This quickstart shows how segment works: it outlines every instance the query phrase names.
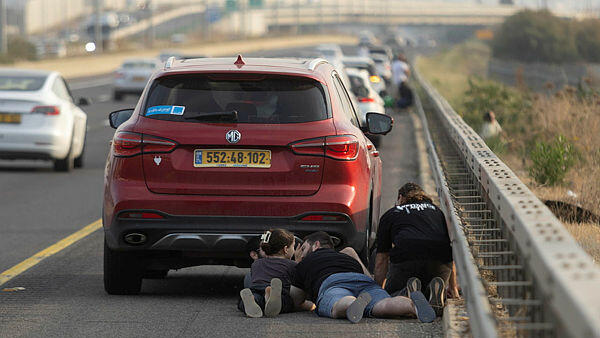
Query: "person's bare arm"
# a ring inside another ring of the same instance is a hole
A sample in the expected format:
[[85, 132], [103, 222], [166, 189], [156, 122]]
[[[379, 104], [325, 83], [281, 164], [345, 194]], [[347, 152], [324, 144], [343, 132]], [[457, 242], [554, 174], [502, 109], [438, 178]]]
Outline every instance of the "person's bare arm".
[[389, 253], [380, 253], [378, 252], [376, 256], [375, 265], [375, 279], [376, 283], [382, 286], [386, 278], [388, 272], [389, 260]]
[[347, 247], [343, 249], [338, 252], [343, 253], [353, 258], [357, 261], [358, 261], [361, 266], [362, 270], [363, 268], [363, 273], [368, 276], [371, 276], [370, 272], [368, 270], [364, 265], [356, 252], [352, 247]]
[[452, 270], [450, 275], [448, 289], [449, 296], [452, 298], [459, 298], [460, 296], [459, 292], [457, 279], [456, 274], [456, 267], [454, 263], [454, 261], [452, 265]]

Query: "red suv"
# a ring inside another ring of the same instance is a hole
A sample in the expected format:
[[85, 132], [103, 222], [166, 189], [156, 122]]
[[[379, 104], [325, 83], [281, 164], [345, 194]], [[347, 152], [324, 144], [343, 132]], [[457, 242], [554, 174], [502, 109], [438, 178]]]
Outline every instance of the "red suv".
[[244, 249], [248, 240], [270, 228], [279, 227], [288, 229], [300, 237], [322, 229], [339, 240], [339, 245], [352, 245], [366, 260], [377, 229], [380, 205], [382, 162], [376, 149], [363, 133], [386, 134], [391, 130], [392, 120], [388, 115], [369, 113], [365, 127], [359, 124], [356, 109], [337, 71], [324, 60], [266, 59], [236, 59], [168, 60], [163, 70], [153, 75], [135, 108], [111, 113], [110, 124], [116, 129], [105, 171], [103, 221], [105, 233], [104, 264], [104, 280], [106, 292], [113, 294], [139, 293], [142, 278], [165, 276], [168, 270], [207, 264], [222, 264], [248, 267], [250, 262]]

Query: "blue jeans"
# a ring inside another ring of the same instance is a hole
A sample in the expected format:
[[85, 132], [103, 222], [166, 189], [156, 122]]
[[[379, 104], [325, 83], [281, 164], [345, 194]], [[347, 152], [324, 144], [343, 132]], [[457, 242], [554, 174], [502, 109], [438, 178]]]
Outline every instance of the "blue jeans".
[[364, 316], [371, 317], [371, 313], [374, 306], [380, 301], [391, 296], [384, 290], [370, 277], [359, 273], [338, 273], [332, 275], [325, 279], [320, 287], [316, 305], [317, 307], [317, 315], [332, 318], [332, 312], [334, 304], [342, 298], [348, 296], [358, 297], [360, 293], [367, 292], [371, 296], [371, 300], [365, 309]]

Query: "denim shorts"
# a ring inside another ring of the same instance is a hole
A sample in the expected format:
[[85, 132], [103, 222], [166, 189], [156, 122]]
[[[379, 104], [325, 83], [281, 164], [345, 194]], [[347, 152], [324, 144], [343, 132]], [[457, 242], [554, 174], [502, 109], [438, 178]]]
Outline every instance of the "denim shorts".
[[317, 315], [324, 317], [332, 317], [332, 312], [334, 304], [342, 298], [346, 296], [358, 297], [360, 293], [366, 292], [370, 294], [371, 300], [365, 309], [364, 316], [369, 317], [375, 304], [382, 300], [391, 296], [377, 284], [371, 277], [358, 273], [338, 273], [330, 276], [324, 280], [319, 290], [319, 294], [317, 300]]

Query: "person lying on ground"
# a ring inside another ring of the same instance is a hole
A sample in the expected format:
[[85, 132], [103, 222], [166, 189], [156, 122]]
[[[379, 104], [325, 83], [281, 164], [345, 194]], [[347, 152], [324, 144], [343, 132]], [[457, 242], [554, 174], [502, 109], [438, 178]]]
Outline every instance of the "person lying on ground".
[[416, 291], [409, 294], [409, 298], [400, 296], [392, 297], [384, 290], [369, 276], [365, 274], [365, 270], [358, 260], [346, 254], [335, 251], [332, 239], [327, 233], [321, 231], [308, 235], [300, 249], [296, 253], [299, 261], [294, 270], [292, 284], [305, 292], [310, 300], [315, 302], [318, 315], [331, 318], [346, 318], [353, 323], [358, 323], [364, 316], [386, 318], [390, 317], [415, 316], [422, 322], [432, 322], [435, 318], [435, 313], [420, 291]]
[[[260, 247], [261, 240], [261, 236], [257, 235], [249, 240], [246, 244], [245, 248], [250, 258], [255, 261], [266, 256]], [[252, 283], [251, 278], [251, 273], [249, 272], [244, 276], [244, 280], [243, 284], [244, 288], [250, 288]]]
[[397, 204], [383, 215], [380, 221], [377, 236], [377, 251], [375, 267], [375, 279], [378, 284], [383, 286], [386, 279], [385, 290], [392, 295], [408, 295], [406, 286], [411, 278], [416, 277], [420, 288], [420, 280], [429, 286], [424, 293], [429, 300], [437, 314], [441, 315], [444, 304], [444, 292], [446, 285], [452, 297], [459, 296], [449, 237], [444, 214], [432, 201], [419, 185], [412, 183], [407, 183], [399, 189]]

